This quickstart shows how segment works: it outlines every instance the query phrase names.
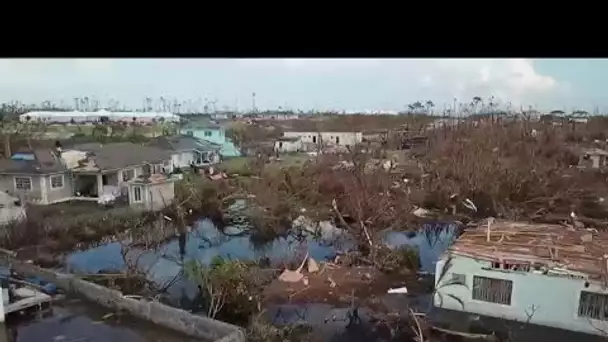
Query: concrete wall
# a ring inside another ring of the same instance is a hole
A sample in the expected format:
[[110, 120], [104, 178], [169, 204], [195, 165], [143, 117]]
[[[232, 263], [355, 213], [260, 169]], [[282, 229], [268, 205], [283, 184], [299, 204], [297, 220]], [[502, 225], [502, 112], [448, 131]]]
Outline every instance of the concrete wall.
[[[67, 173], [60, 174], [38, 175], [0, 175], [0, 191], [6, 191], [10, 194], [21, 199], [26, 202], [43, 205], [61, 202], [71, 199], [73, 196], [73, 181], [71, 176]], [[31, 178], [32, 189], [28, 191], [20, 190], [16, 189], [15, 184], [15, 177]], [[60, 176], [63, 175], [63, 186], [58, 188], [53, 188], [51, 180], [52, 177]]]
[[301, 140], [296, 140], [298, 141], [276, 141], [274, 145], [274, 150], [283, 153], [298, 152], [303, 150], [303, 145]]
[[51, 270], [44, 269], [18, 261], [14, 261], [11, 266], [17, 272], [29, 277], [36, 276], [46, 281], [52, 282], [65, 291], [76, 293], [95, 303], [114, 310], [124, 310], [134, 316], [193, 337], [200, 338], [204, 341], [229, 342], [246, 342], [245, 333], [239, 327], [220, 321], [197, 315], [156, 302], [151, 302], [143, 299], [139, 300], [124, 297], [121, 292], [104, 287], [78, 278], [72, 275], [59, 273]]
[[194, 137], [208, 141], [214, 143], [222, 145], [226, 142], [225, 132], [223, 128], [206, 128], [204, 129], [182, 129], [181, 134], [194, 136]]
[[[435, 306], [448, 309], [513, 320], [524, 321], [531, 315], [530, 323], [593, 334], [602, 334], [597, 329], [608, 330], [608, 322], [578, 316], [578, 312], [580, 296], [582, 290], [604, 294], [608, 294], [608, 290], [604, 290], [599, 284], [591, 283], [585, 288], [585, 280], [576, 278], [577, 274], [565, 275], [547, 275], [528, 272], [511, 271], [491, 269], [491, 263], [458, 256], [453, 256], [450, 268], [441, 283], [436, 285], [437, 292], [434, 297]], [[473, 281], [474, 275], [492, 278], [509, 280], [513, 281], [511, 305], [496, 304], [472, 299]], [[463, 275], [468, 288], [457, 285], [449, 285], [441, 288], [441, 284], [451, 281], [453, 273]], [[440, 274], [446, 259], [437, 262], [436, 269], [436, 275]], [[448, 295], [453, 295], [464, 302], [464, 307], [455, 299]]]
[[347, 146], [345, 145], [353, 146], [362, 142], [363, 135], [362, 132], [285, 132], [282, 134], [286, 137], [300, 137], [303, 143], [317, 143], [321, 142], [325, 145], [336, 145]]
[[183, 168], [189, 167], [190, 165], [195, 159], [194, 151], [183, 151], [181, 152], [177, 152], [172, 154], [172, 159], [171, 161], [173, 166]]
[[10, 223], [15, 221], [19, 221], [27, 217], [25, 207], [20, 207], [15, 206], [7, 208], [0, 208], [0, 225], [6, 225]]
[[[170, 181], [154, 184], [147, 184], [135, 183], [129, 184], [129, 200], [130, 206], [136, 209], [156, 211], [162, 209], [173, 202], [175, 196], [174, 181]], [[135, 188], [140, 187], [141, 198], [141, 202], [135, 202]]]
[[[42, 204], [46, 201], [42, 197], [41, 180], [39, 175], [6, 175], [2, 174], [4, 175], [0, 175], [0, 190], [6, 191], [13, 196], [17, 197], [25, 201], [31, 203]], [[31, 179], [32, 189], [28, 191], [18, 190], [15, 187], [15, 176], [20, 177], [28, 177]]]
[[[202, 162], [206, 159], [210, 160], [212, 165], [220, 162], [219, 155], [215, 152], [207, 151], [209, 152], [187, 151], [183, 151], [179, 152], [172, 153], [172, 159], [171, 161], [173, 165], [182, 168], [189, 168], [192, 162], [196, 165], [209, 165]], [[200, 163], [197, 162], [199, 156], [200, 154]], [[211, 159], [208, 155], [212, 155]]]
[[[66, 172], [62, 174], [48, 175], [42, 176], [40, 180], [42, 184], [41, 187], [43, 194], [43, 198], [46, 196], [47, 200], [46, 204], [51, 204], [66, 201], [70, 199], [74, 196], [74, 183], [73, 178], [71, 174]], [[52, 185], [52, 179], [59, 176], [63, 176], [63, 186], [55, 188]]]

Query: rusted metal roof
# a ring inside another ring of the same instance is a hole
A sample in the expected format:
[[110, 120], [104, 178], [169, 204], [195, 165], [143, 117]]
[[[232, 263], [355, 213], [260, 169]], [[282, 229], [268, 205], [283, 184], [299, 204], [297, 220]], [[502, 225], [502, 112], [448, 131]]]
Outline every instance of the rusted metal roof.
[[505, 221], [494, 221], [488, 226], [487, 222], [466, 230], [448, 250], [453, 254], [495, 262], [518, 262], [544, 266], [553, 269], [567, 270], [586, 274], [591, 279], [598, 279], [605, 275], [608, 263], [608, 233], [590, 229], [576, 229], [554, 224], [534, 224]]

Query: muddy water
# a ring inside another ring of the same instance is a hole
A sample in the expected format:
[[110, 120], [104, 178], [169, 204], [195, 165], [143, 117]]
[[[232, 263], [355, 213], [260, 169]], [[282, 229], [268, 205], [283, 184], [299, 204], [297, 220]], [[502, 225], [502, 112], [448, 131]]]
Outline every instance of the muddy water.
[[[177, 276], [181, 279], [168, 290], [174, 300], [172, 304], [186, 308], [196, 293], [196, 288], [180, 276], [181, 260], [195, 259], [205, 263], [210, 262], [214, 257], [219, 256], [244, 260], [258, 260], [264, 258], [272, 260], [281, 260], [293, 256], [296, 249], [304, 243], [311, 256], [317, 260], [333, 259], [337, 250], [349, 248], [349, 240], [343, 240], [337, 245], [331, 245], [309, 238], [302, 242], [292, 238], [281, 238], [263, 246], [254, 246], [247, 235], [235, 236], [240, 232], [234, 227], [228, 229], [229, 236], [218, 231], [210, 220], [200, 220], [185, 240], [181, 241], [183, 254], [180, 253], [180, 241], [176, 239], [161, 247], [158, 251], [145, 253], [139, 260], [139, 264], [149, 271], [150, 277], [159, 283], [166, 283]], [[344, 319], [349, 309], [333, 307], [329, 305], [312, 303], [302, 306], [284, 305], [268, 307], [266, 317], [277, 324], [292, 323], [301, 319], [312, 325], [327, 338], [345, 332], [344, 328], [348, 322]], [[433, 273], [436, 259], [445, 249], [455, 236], [456, 228], [447, 224], [427, 225], [421, 233], [406, 233], [392, 232], [386, 235], [385, 240], [388, 245], [394, 247], [409, 245], [418, 247], [422, 271]], [[93, 273], [103, 270], [116, 270], [124, 267], [124, 261], [120, 254], [120, 244], [114, 243], [71, 254], [67, 259], [68, 270]], [[410, 299], [402, 296], [387, 296], [380, 298], [387, 306], [399, 310], [413, 304]], [[372, 314], [369, 310], [363, 308], [359, 314], [365, 322]], [[364, 334], [360, 331], [357, 335], [367, 341], [375, 341], [371, 334]], [[421, 302], [417, 305], [427, 308], [429, 300], [425, 298], [415, 298]]]
[[[191, 301], [197, 292], [196, 287], [187, 281], [181, 273], [183, 261], [190, 260], [197, 260], [203, 263], [209, 263], [213, 258], [218, 256], [242, 260], [258, 260], [265, 258], [271, 261], [279, 261], [294, 255], [296, 250], [304, 243], [311, 256], [318, 260], [325, 260], [335, 255], [335, 247], [328, 244], [310, 239], [299, 241], [291, 237], [277, 239], [263, 246], [255, 246], [247, 235], [238, 235], [241, 231], [234, 227], [225, 228], [225, 233], [220, 232], [210, 220], [204, 219], [197, 222], [187, 237], [181, 241], [183, 255], [180, 251], [180, 240], [176, 239], [165, 244], [157, 250], [143, 253], [135, 251], [126, 257], [134, 260], [138, 258], [137, 263], [141, 268], [146, 270], [150, 278], [159, 284], [166, 284], [178, 279], [174, 286], [169, 288], [170, 299], [176, 301], [170, 303], [185, 306], [184, 302]], [[96, 273], [102, 270], [119, 270], [124, 268], [125, 263], [121, 255], [121, 247], [119, 243], [111, 243], [80, 252], [76, 252], [69, 255], [66, 260], [66, 270], [89, 273]]]
[[[4, 329], [0, 328], [0, 341], [25, 342], [57, 342], [61, 341], [68, 342], [74, 341], [95, 342], [195, 342], [195, 340], [177, 333], [137, 319], [121, 315], [109, 315], [105, 309], [77, 300], [67, 300], [54, 303], [52, 307], [44, 313], [11, 319], [5, 324]], [[7, 334], [5, 339], [1, 334]]]
[[[293, 255], [295, 250], [302, 242], [291, 239], [278, 239], [260, 248], [251, 243], [248, 236], [228, 236], [219, 232], [209, 220], [201, 220], [195, 226], [193, 230], [182, 243], [184, 253], [180, 255], [180, 240], [171, 241], [155, 252], [146, 253], [139, 261], [141, 265], [150, 270], [151, 278], [162, 284], [178, 276], [181, 269], [181, 260], [195, 259], [207, 263], [216, 256], [252, 260], [267, 258], [273, 260], [280, 260]], [[371, 319], [374, 313], [365, 308], [360, 308], [359, 315], [362, 323], [355, 326], [348, 326], [350, 308], [332, 306], [324, 303], [309, 303], [302, 305], [277, 305], [266, 308], [265, 317], [272, 322], [279, 325], [304, 321], [314, 327], [316, 332], [322, 335], [324, 340], [333, 341], [388, 341], [388, 334], [386, 330], [372, 328]], [[379, 298], [387, 308], [402, 313], [410, 307], [419, 312], [426, 312], [435, 322], [470, 327], [471, 332], [497, 331], [510, 332], [510, 341], [532, 342], [550, 335], [552, 341], [596, 341], [597, 337], [554, 329], [529, 325], [516, 325], [500, 320], [433, 308], [430, 295], [421, 295], [415, 296], [387, 294]], [[424, 226], [421, 231], [414, 233], [391, 232], [386, 235], [385, 242], [390, 246], [412, 245], [418, 248], [420, 257], [421, 270], [433, 277], [436, 262], [438, 258], [454, 240], [458, 233], [455, 226], [443, 223]], [[96, 272], [100, 270], [121, 269], [124, 265], [118, 244], [110, 244], [70, 255], [67, 260], [68, 269], [90, 272]], [[169, 291], [175, 300], [174, 305], [186, 307], [196, 292], [196, 288], [182, 277]], [[341, 247], [331, 246], [308, 238], [305, 242], [312, 257], [318, 260], [332, 258], [338, 249], [349, 247], [348, 241], [343, 241]], [[239, 234], [238, 229], [230, 228], [228, 234]]]
[[[374, 316], [374, 312], [367, 308], [359, 308], [358, 315], [361, 321], [355, 325], [350, 324], [352, 315], [352, 309], [347, 307], [337, 307], [321, 303], [310, 303], [302, 305], [277, 305], [267, 308], [266, 318], [278, 325], [305, 322], [315, 327], [315, 332], [321, 336], [323, 340], [353, 342], [362, 341], [405, 341], [403, 336], [391, 334], [386, 327], [372, 323]], [[446, 249], [456, 237], [458, 231], [455, 225], [437, 223], [439, 224], [426, 225], [418, 232], [391, 232], [386, 235], [385, 240], [386, 244], [392, 247], [407, 245], [417, 248], [420, 256], [421, 271], [428, 273], [427, 277], [432, 277], [435, 269], [435, 264], [438, 258]], [[409, 306], [420, 312], [425, 312], [429, 309], [431, 304], [430, 295], [417, 296], [397, 295], [386, 294], [378, 298], [389, 310], [404, 312]]]

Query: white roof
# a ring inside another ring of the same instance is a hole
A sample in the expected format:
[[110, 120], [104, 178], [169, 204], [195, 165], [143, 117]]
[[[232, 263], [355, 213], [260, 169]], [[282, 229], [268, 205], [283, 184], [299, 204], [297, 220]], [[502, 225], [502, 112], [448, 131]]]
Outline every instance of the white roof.
[[169, 112], [111, 112], [103, 109], [95, 112], [67, 111], [63, 112], [45, 111], [34, 111], [19, 115], [24, 118], [28, 116], [33, 118], [40, 117], [90, 117], [99, 116], [122, 117], [141, 117], [145, 118], [152, 117], [179, 118], [179, 116]]

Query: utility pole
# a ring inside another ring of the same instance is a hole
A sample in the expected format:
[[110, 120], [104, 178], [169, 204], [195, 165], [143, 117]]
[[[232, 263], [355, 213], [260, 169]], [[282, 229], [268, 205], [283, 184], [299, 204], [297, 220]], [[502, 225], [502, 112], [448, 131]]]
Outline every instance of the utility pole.
[[252, 94], [252, 110], [255, 114], [256, 110], [256, 94], [254, 91]]

